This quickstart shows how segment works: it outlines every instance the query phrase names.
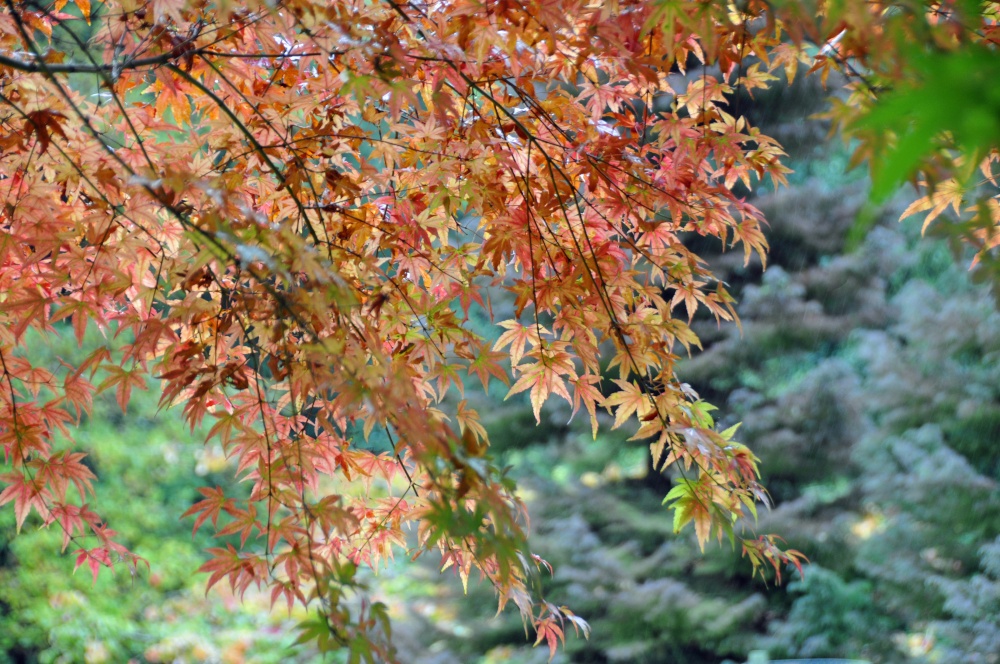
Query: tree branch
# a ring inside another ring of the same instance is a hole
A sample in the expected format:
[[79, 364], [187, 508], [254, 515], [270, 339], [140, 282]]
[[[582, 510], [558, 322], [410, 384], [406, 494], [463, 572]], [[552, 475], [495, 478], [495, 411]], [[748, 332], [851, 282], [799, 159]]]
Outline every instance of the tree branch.
[[235, 58], [283, 59], [297, 57], [308, 57], [318, 55], [317, 53], [281, 53], [227, 54], [205, 47], [184, 51], [184, 43], [166, 53], [142, 58], [127, 59], [121, 63], [99, 64], [71, 63], [46, 63], [41, 60], [27, 61], [0, 54], [0, 65], [28, 73], [70, 74], [77, 73], [107, 73], [118, 72], [146, 67], [156, 67], [171, 63], [183, 57], [196, 56], [205, 56]]

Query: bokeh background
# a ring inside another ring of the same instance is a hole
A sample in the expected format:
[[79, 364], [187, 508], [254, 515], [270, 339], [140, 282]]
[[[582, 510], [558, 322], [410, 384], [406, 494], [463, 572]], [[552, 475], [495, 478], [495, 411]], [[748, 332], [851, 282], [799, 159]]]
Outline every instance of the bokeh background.
[[[487, 420], [493, 454], [512, 466], [532, 511], [532, 547], [556, 569], [544, 582], [548, 600], [569, 606], [592, 624], [591, 639], [569, 637], [556, 662], [675, 664], [743, 663], [751, 650], [765, 650], [773, 657], [851, 657], [876, 662], [1000, 663], [1000, 318], [991, 288], [997, 276], [969, 270], [970, 256], [952, 251], [945, 224], [921, 238], [919, 220], [898, 223], [912, 191], [877, 206], [869, 201], [864, 171], [847, 169], [851, 150], [811, 115], [822, 110], [828, 93], [813, 82], [799, 81], [738, 102], [790, 152], [791, 186], [751, 194], [770, 220], [768, 269], [696, 236], [687, 239], [738, 297], [742, 328], [697, 318], [704, 349], [682, 362], [680, 377], [716, 406], [720, 427], [743, 422], [738, 437], [758, 454], [775, 508], [761, 514], [759, 530], [779, 533], [811, 559], [804, 581], [788, 571], [783, 585], [751, 576], [750, 565], [725, 543], [700, 552], [690, 532], [675, 535], [663, 501], [670, 478], [649, 473], [647, 447], [627, 440], [631, 430], [609, 431], [611, 417], [595, 441], [585, 418], [569, 422], [569, 407], [552, 401], [537, 427], [526, 399], [471, 391], [466, 396]], [[17, 538], [12, 509], [0, 510], [0, 663], [225, 662], [324, 662], [308, 645], [296, 645], [295, 625], [307, 616], [299, 609], [269, 611], [269, 599], [251, 592], [240, 602], [222, 585], [205, 594], [205, 575], [192, 575], [214, 542], [208, 527], [191, 537], [191, 520], [178, 520], [204, 486], [238, 487], [219, 446], [203, 443], [206, 430], [189, 431], [173, 411], [160, 409], [154, 384], [122, 413], [108, 393], [73, 435], [100, 479], [99, 510], [152, 568], [133, 579], [124, 568], [93, 580], [85, 568], [74, 575], [72, 554], [57, 555], [62, 537], [30, 520]], [[542, 663], [549, 657], [546, 648], [532, 649], [517, 615], [496, 616], [492, 589], [471, 579], [466, 596], [456, 576], [439, 573], [435, 559], [395, 560], [369, 581], [373, 593], [391, 605], [395, 639], [406, 662], [435, 664]], [[84, 354], [69, 334], [31, 339], [32, 361]], [[497, 292], [493, 301], [498, 319], [507, 318], [511, 305]], [[86, 344], [114, 343], [112, 336], [91, 329]], [[485, 335], [497, 336], [483, 314], [471, 321]]]

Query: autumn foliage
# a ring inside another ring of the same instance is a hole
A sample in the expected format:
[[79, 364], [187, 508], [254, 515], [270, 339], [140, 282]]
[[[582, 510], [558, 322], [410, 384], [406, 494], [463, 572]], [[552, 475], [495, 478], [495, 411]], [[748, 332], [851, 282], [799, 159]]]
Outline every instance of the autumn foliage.
[[[827, 43], [851, 17], [811, 16], [763, 2], [537, 0], [427, 3], [300, 0], [240, 3], [170, 0], [6, 2], [0, 21], [0, 371], [0, 438], [7, 463], [0, 503], [12, 503], [20, 526], [34, 511], [96, 576], [102, 566], [142, 564], [91, 507], [93, 473], [66, 441], [96, 392], [113, 389], [123, 410], [152, 375], [163, 384], [163, 404], [177, 404], [192, 426], [205, 421], [251, 489], [248, 501], [209, 487], [186, 515], [226, 539], [200, 570], [240, 591], [267, 586], [274, 602], [307, 604], [319, 610], [302, 635], [377, 661], [393, 659], [386, 606], [357, 598], [356, 568], [433, 551], [464, 579], [479, 574], [554, 650], [568, 627], [588, 629], [570, 610], [544, 600], [536, 578], [546, 563], [527, 549], [527, 515], [513, 483], [491, 458], [479, 414], [463, 399], [465, 382], [504, 383], [512, 394], [527, 392], [537, 418], [548, 398], [564, 399], [597, 430], [603, 409], [651, 450], [655, 468], [676, 476], [668, 496], [677, 530], [692, 522], [699, 541], [733, 538], [756, 568], [781, 570], [800, 556], [753, 530], [757, 504], [766, 502], [753, 452], [714, 426], [709, 406], [674, 374], [675, 362], [699, 343], [689, 324], [701, 309], [722, 321], [734, 320], [733, 299], [684, 240], [692, 235], [711, 236], [749, 257], [765, 257], [764, 220], [745, 193], [763, 180], [783, 182], [782, 149], [747, 121], [736, 99], [805, 64], [825, 69], [854, 57], [846, 42], [811, 59], [804, 43]], [[34, 365], [23, 343], [27, 329], [82, 335], [90, 324], [119, 340], [60, 372]], [[491, 296], [503, 288], [514, 297], [515, 311], [494, 343], [467, 325], [471, 310], [492, 314]], [[393, 449], [378, 453], [362, 443], [377, 428]]]

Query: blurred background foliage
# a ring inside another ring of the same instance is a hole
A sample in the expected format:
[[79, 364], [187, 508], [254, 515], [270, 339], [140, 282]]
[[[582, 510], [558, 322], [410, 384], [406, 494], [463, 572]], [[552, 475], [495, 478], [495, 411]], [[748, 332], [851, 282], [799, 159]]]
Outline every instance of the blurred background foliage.
[[[905, 193], [875, 207], [862, 173], [845, 171], [851, 147], [827, 140], [824, 124], [805, 119], [820, 108], [826, 92], [802, 81], [738, 103], [790, 151], [791, 187], [754, 194], [770, 222], [771, 261], [767, 270], [694, 236], [686, 240], [710, 261], [738, 298], [743, 330], [696, 318], [704, 349], [684, 361], [679, 374], [719, 409], [720, 428], [743, 421], [738, 437], [757, 453], [776, 507], [761, 514], [760, 531], [780, 533], [812, 559], [805, 578], [781, 585], [750, 578], [750, 566], [725, 544], [700, 553], [691, 534], [675, 535], [662, 501], [671, 478], [649, 475], [646, 446], [626, 441], [631, 432], [603, 429], [595, 441], [584, 419], [569, 421], [569, 409], [553, 401], [536, 428], [527, 399], [469, 391], [470, 404], [484, 414], [496, 457], [513, 466], [532, 511], [533, 548], [556, 568], [545, 582], [545, 596], [585, 617], [594, 628], [589, 641], [570, 638], [556, 662], [700, 664], [744, 661], [751, 650], [765, 649], [774, 657], [851, 657], [883, 662], [996, 664], [1000, 650], [1000, 317], [989, 287], [945, 241], [919, 237], [919, 222], [896, 223], [908, 200]], [[135, 578], [102, 572], [95, 586], [85, 570], [74, 576], [72, 555], [56, 556], [60, 534], [31, 527], [15, 539], [12, 511], [0, 511], [0, 662], [322, 662], [316, 653], [292, 645], [300, 615], [267, 610], [268, 599], [251, 595], [242, 603], [219, 589], [204, 595], [204, 577], [192, 576], [212, 538], [177, 517], [198, 498], [197, 487], [231, 484], [231, 470], [218, 447], [201, 443], [204, 431], [189, 432], [171, 411], [158, 411], [153, 389], [136, 397], [125, 416], [106, 393], [75, 434], [100, 480], [100, 510], [152, 567]], [[372, 581], [376, 594], [391, 606], [396, 642], [409, 661], [432, 664], [545, 662], [548, 652], [532, 648], [516, 615], [493, 616], [492, 589], [472, 582], [465, 598], [458, 578], [439, 574], [434, 560], [396, 561]], [[70, 335], [31, 342], [36, 358], [78, 353]], [[512, 305], [501, 297], [493, 302], [497, 319], [504, 319]], [[484, 316], [470, 322], [494, 336]], [[106, 342], [93, 330], [91, 344]]]

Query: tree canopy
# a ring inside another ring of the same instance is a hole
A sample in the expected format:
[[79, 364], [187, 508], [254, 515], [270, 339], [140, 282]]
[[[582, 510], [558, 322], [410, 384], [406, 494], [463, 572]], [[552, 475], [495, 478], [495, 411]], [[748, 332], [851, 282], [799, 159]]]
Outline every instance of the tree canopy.
[[[989, 259], [1000, 214], [992, 171], [998, 134], [993, 87], [997, 7], [994, 3], [840, 3], [636, 1], [358, 2], [303, 0], [260, 2], [6, 2], [0, 21], [0, 186], [6, 190], [0, 222], [0, 434], [7, 464], [0, 503], [12, 503], [20, 526], [34, 512], [95, 576], [103, 566], [142, 564], [89, 504], [94, 474], [68, 440], [96, 391], [114, 390], [122, 410], [151, 375], [163, 383], [163, 404], [179, 404], [192, 427], [205, 420], [251, 488], [247, 498], [210, 488], [188, 512], [196, 530], [210, 523], [222, 540], [201, 570], [239, 590], [266, 585], [274, 601], [318, 608], [303, 636], [373, 661], [394, 660], [387, 608], [365, 600], [355, 572], [403, 552], [411, 557], [434, 551], [463, 578], [482, 575], [554, 651], [569, 624], [587, 631], [586, 622], [540, 595], [536, 576], [547, 564], [527, 547], [527, 515], [515, 485], [489, 454], [486, 431], [464, 397], [464, 383], [505, 384], [508, 395], [527, 393], [537, 419], [550, 396], [563, 399], [597, 431], [604, 409], [612, 427], [633, 426], [656, 471], [674, 474], [667, 497], [677, 531], [692, 522], [700, 543], [729, 537], [761, 572], [800, 563], [801, 555], [753, 528], [758, 504], [768, 502], [752, 451], [715, 426], [709, 405], [674, 373], [678, 358], [700, 344], [689, 323], [702, 309], [720, 321], [734, 320], [733, 298], [687, 241], [699, 235], [765, 261], [765, 219], [746, 194], [764, 180], [779, 186], [787, 172], [781, 147], [750, 124], [740, 97], [809, 68], [847, 83], [829, 115], [859, 140], [856, 159], [872, 163], [876, 193], [884, 194], [906, 179], [922, 180], [926, 193], [908, 212], [930, 211], [928, 223], [949, 207], [974, 219], [958, 233]], [[91, 324], [119, 340], [54, 373], [24, 353], [25, 332], [72, 330], [80, 341]], [[516, 305], [495, 341], [469, 322], [472, 316], [492, 317], [491, 293], [510, 292]], [[389, 442], [383, 450], [365, 443], [376, 431]]]

